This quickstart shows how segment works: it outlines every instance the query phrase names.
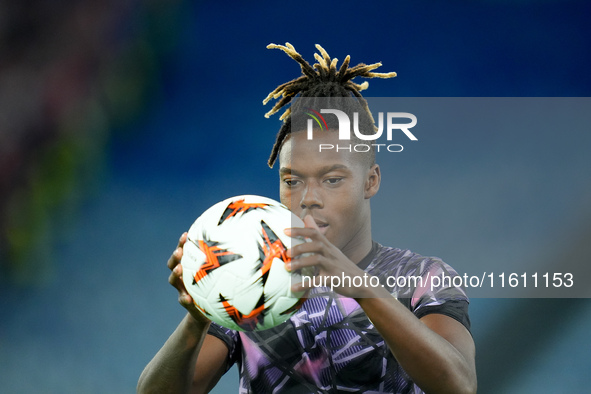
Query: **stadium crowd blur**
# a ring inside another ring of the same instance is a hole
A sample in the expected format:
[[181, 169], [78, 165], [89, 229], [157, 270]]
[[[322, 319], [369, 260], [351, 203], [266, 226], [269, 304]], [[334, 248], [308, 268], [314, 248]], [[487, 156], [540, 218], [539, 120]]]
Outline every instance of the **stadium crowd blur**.
[[52, 233], [52, 224], [59, 220], [64, 225], [80, 208], [84, 197], [91, 193], [104, 172], [106, 152], [110, 139], [122, 133], [126, 124], [142, 114], [158, 86], [158, 73], [165, 54], [174, 44], [174, 31], [168, 29], [171, 19], [178, 17], [180, 1], [143, 0], [70, 0], [50, 2], [34, 0], [0, 1], [0, 277], [16, 283], [44, 280], [44, 274], [50, 274], [52, 249], [59, 242]]

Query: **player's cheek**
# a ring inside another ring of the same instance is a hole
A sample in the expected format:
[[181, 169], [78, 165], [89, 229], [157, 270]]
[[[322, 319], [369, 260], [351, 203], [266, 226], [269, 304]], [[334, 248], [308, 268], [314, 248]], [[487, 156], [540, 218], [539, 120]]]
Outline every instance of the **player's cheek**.
[[291, 189], [288, 188], [282, 184], [280, 187], [280, 191], [279, 191], [281, 203], [286, 206], [290, 211], [291, 209], [291, 203], [293, 199]]

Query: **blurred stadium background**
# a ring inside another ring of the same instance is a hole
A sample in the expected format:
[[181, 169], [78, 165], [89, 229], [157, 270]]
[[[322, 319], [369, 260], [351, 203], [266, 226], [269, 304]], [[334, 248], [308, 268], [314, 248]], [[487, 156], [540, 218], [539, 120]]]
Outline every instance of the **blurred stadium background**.
[[[139, 374], [184, 315], [167, 280], [166, 261], [181, 234], [206, 207], [230, 195], [252, 193], [277, 198], [277, 174], [265, 166], [279, 123], [277, 119], [265, 120], [262, 100], [276, 85], [296, 76], [300, 68], [282, 53], [265, 50], [266, 44], [290, 42], [310, 60], [316, 42], [340, 59], [351, 53], [353, 63], [383, 61], [385, 71], [398, 71], [396, 80], [370, 82], [369, 96], [386, 97], [588, 97], [591, 91], [590, 5], [583, 1], [443, 1], [363, 3], [348, 1], [313, 5], [270, 2], [232, 4], [176, 0], [54, 1], [0, 1], [0, 393], [86, 393], [133, 392]], [[402, 157], [400, 168], [382, 168], [408, 184], [408, 190], [383, 189], [379, 198], [393, 206], [392, 215], [376, 214], [376, 240], [383, 234], [420, 253], [440, 256], [455, 267], [468, 267], [473, 260], [515, 259], [515, 264], [570, 260], [589, 265], [591, 230], [591, 167], [589, 134], [564, 130], [538, 137], [533, 130], [508, 136], [500, 126], [497, 134], [467, 141], [473, 145], [451, 144], [466, 137], [444, 129], [446, 148]], [[481, 393], [583, 393], [589, 390], [591, 303], [586, 299], [473, 299], [471, 309]], [[237, 392], [236, 368], [226, 374], [215, 393]]]

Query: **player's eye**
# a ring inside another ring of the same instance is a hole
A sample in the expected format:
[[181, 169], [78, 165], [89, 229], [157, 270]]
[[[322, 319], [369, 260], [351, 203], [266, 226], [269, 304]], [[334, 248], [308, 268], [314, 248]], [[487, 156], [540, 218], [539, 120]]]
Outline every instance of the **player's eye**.
[[288, 178], [290, 179], [284, 179], [284, 181], [283, 181], [287, 187], [293, 187], [297, 185], [300, 181], [296, 179]]
[[324, 181], [330, 185], [335, 185], [342, 181], [344, 179], [341, 177], [332, 177], [328, 178]]

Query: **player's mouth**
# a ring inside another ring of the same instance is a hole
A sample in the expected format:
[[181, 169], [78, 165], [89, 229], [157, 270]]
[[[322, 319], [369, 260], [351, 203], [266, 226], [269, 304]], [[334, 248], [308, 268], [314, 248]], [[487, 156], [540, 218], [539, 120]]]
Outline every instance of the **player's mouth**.
[[314, 220], [320, 231], [323, 235], [325, 234], [327, 230], [329, 225], [325, 222], [321, 220], [314, 218]]

